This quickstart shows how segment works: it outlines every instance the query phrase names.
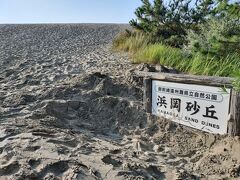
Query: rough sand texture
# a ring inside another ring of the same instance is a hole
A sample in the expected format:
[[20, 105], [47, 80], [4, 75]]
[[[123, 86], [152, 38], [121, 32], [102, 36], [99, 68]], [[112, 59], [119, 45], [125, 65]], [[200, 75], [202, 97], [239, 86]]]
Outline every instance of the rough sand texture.
[[234, 138], [215, 136], [180, 126], [165, 120], [158, 119], [145, 114], [142, 108], [142, 79], [137, 77], [133, 73], [135, 66], [130, 63], [126, 55], [111, 52], [110, 48], [113, 37], [128, 26], [120, 25], [65, 25], [0, 25], [0, 32], [0, 169], [0, 179], [138, 179], [217, 179], [226, 177], [238, 178], [240, 174], [240, 142], [238, 137]]

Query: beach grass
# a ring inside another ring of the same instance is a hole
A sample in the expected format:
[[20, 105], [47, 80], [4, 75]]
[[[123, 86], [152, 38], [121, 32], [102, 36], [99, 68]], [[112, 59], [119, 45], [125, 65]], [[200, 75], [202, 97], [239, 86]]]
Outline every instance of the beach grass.
[[183, 72], [196, 75], [218, 76], [227, 77], [235, 77], [236, 81], [234, 85], [238, 89], [240, 90], [240, 83], [238, 83], [240, 80], [240, 54], [229, 54], [228, 56], [220, 58], [214, 57], [210, 55], [205, 55], [198, 53], [193, 54], [189, 54], [178, 48], [174, 48], [160, 43], [150, 43], [149, 39], [141, 33], [136, 33], [133, 35], [125, 33], [120, 34], [114, 41], [113, 44], [113, 49], [122, 51], [129, 52], [133, 63], [137, 63], [160, 64], [166, 66], [175, 68]]

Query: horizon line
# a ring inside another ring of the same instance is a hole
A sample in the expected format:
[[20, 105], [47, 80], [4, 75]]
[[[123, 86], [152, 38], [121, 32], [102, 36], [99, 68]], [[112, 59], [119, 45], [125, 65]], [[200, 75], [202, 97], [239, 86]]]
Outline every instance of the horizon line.
[[31, 25], [46, 24], [110, 24], [129, 25], [129, 23], [125, 23], [109, 22], [110, 23], [106, 22], [102, 22], [104, 23], [99, 22], [93, 23], [95, 22], [86, 23], [70, 22], [58, 22], [54, 23], [56, 22], [51, 23], [45, 22], [42, 22], [38, 23], [0, 23], [0, 25]]

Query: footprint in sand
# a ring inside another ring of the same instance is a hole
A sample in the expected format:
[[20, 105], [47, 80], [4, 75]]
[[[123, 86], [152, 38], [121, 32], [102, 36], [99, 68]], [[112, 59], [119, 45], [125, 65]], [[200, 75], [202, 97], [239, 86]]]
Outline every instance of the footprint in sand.
[[12, 161], [14, 162], [10, 162], [8, 165], [0, 166], [0, 176], [5, 176], [12, 175], [18, 172], [20, 168], [20, 166], [18, 162], [16, 161]]

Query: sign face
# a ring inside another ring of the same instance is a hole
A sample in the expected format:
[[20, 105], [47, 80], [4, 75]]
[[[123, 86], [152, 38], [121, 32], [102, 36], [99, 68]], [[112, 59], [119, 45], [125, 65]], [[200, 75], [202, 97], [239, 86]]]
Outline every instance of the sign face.
[[216, 87], [176, 83], [154, 80], [152, 80], [152, 114], [162, 117], [164, 117], [175, 122], [194, 128], [213, 133], [218, 134], [227, 134], [227, 129], [228, 120], [230, 97], [230, 88], [225, 93], [222, 88]]

